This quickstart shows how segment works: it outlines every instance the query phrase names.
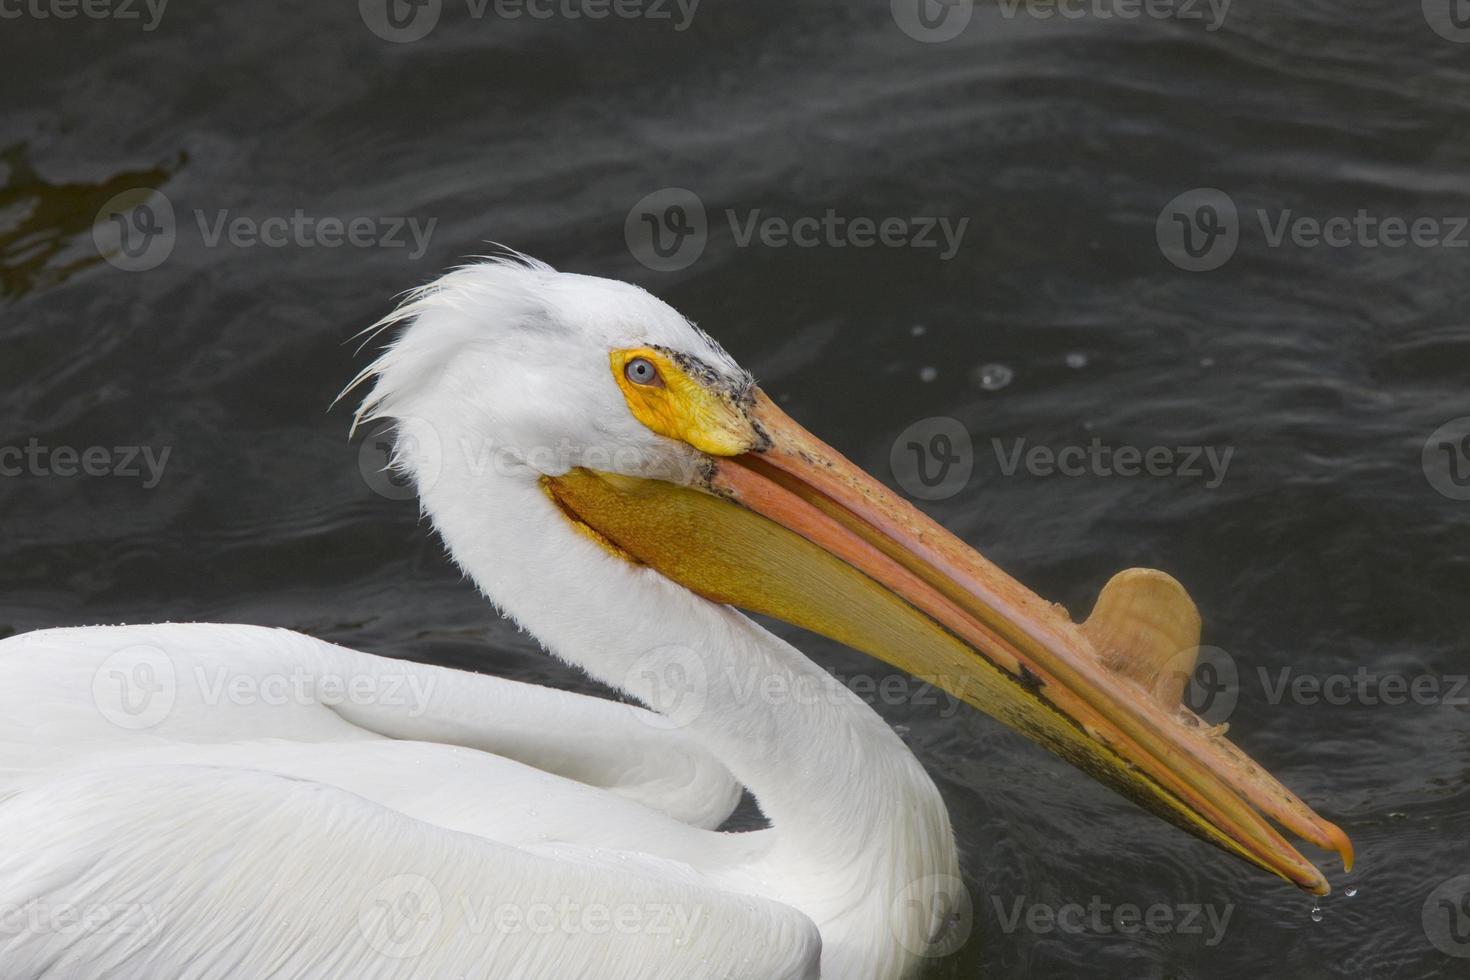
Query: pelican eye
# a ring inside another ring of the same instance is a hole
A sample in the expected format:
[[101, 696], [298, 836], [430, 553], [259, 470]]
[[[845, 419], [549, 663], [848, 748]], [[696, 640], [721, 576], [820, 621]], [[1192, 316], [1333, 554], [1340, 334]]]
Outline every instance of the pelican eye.
[[629, 360], [624, 367], [625, 377], [631, 382], [645, 386], [664, 387], [664, 382], [657, 368], [649, 359], [642, 357], [636, 357]]
[[706, 455], [731, 456], [745, 452], [760, 441], [751, 421], [726, 388], [698, 360], [651, 346], [609, 351], [610, 372], [635, 420], [656, 434], [685, 443]]

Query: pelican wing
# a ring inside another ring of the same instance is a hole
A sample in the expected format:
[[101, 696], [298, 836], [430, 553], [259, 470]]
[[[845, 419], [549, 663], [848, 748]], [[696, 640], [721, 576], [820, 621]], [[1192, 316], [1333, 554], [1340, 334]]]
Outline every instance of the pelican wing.
[[154, 980], [165, 977], [199, 980], [437, 980], [441, 978], [586, 980], [816, 979], [821, 941], [813, 923], [787, 906], [706, 886], [686, 866], [647, 857], [619, 866], [615, 855], [544, 853], [438, 827], [324, 783], [255, 770], [166, 765], [69, 770], [7, 797], [0, 812], [0, 908], [6, 910], [0, 952], [7, 980]]
[[760, 833], [727, 838], [702, 829], [724, 820], [740, 791], [722, 764], [640, 708], [488, 677], [365, 655], [280, 629], [193, 624], [53, 630], [0, 641], [0, 837], [13, 843], [0, 852], [0, 957], [10, 978], [196, 978], [623, 977], [815, 977], [821, 939], [809, 919], [787, 906], [727, 891], [704, 876], [698, 862], [759, 847]]
[[[723, 764], [658, 716], [637, 707], [513, 681], [360, 653], [285, 630], [219, 624], [166, 624], [39, 631], [0, 641], [0, 786], [26, 773], [107, 762], [111, 756], [130, 755], [137, 761], [209, 761], [207, 748], [228, 755], [228, 765], [250, 765], [252, 752], [261, 751], [258, 768], [270, 768], [269, 760], [296, 757], [291, 773], [311, 777], [299, 768], [316, 756], [328, 782], [342, 760], [331, 751], [310, 748], [324, 742], [351, 744], [363, 770], [372, 773], [377, 752], [387, 765], [452, 757], [433, 746], [463, 748], [452, 756], [462, 765], [493, 765], [507, 759], [644, 805], [695, 827], [714, 828], [725, 820], [739, 801], [740, 788]], [[400, 773], [376, 772], [400, 800], [414, 791]], [[360, 778], [345, 788], [370, 791]]]

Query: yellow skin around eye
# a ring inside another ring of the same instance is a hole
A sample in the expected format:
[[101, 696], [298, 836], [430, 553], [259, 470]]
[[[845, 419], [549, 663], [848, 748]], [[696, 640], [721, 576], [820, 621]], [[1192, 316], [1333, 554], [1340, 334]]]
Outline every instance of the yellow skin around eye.
[[[712, 389], [689, 375], [670, 356], [654, 348], [633, 348], [611, 351], [610, 363], [614, 378], [634, 416], [653, 432], [685, 443], [709, 455], [734, 456], [748, 451], [760, 441], [751, 422], [729, 393]], [[637, 358], [647, 359], [658, 371], [662, 384], [638, 384], [628, 379], [625, 370], [627, 364]]]

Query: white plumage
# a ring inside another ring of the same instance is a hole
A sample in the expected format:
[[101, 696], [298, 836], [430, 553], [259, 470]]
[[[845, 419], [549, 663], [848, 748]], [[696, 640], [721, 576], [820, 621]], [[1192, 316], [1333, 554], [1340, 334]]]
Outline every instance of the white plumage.
[[[705, 600], [648, 568], [621, 560], [570, 524], [538, 483], [578, 465], [641, 476], [699, 466], [699, 453], [638, 423], [607, 372], [608, 349], [647, 343], [692, 356], [738, 382], [735, 362], [671, 308], [630, 285], [555, 272], [533, 262], [493, 261], [458, 270], [413, 298], [395, 318], [410, 325], [362, 379], [374, 382], [362, 416], [396, 419], [404, 436], [401, 464], [417, 483], [422, 504], [456, 560], [488, 597], [556, 654], [646, 704], [671, 707], [668, 719], [631, 707], [476, 675], [372, 657], [283, 631], [220, 624], [100, 627], [27, 634], [0, 643], [0, 959], [5, 980], [408, 978], [756, 980], [890, 980], [910, 973], [926, 949], [959, 873], [947, 816], [933, 784], [898, 738], [871, 709], [787, 644], [732, 609]], [[715, 832], [745, 785], [756, 795], [772, 829], [739, 835]], [[701, 671], [698, 705], [677, 705], [659, 685]], [[822, 690], [799, 705], [750, 695], [752, 678], [782, 690]]]

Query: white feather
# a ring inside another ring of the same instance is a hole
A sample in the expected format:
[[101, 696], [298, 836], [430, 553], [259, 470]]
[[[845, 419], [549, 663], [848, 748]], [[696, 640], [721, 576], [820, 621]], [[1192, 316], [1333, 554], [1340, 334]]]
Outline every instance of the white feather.
[[[577, 465], [644, 475], [698, 463], [693, 449], [651, 433], [631, 416], [608, 370], [608, 350], [651, 343], [694, 356], [736, 381], [746, 376], [719, 346], [665, 304], [630, 285], [562, 273], [515, 257], [464, 267], [412, 295], [386, 322], [409, 326], [354, 384], [373, 383], [357, 419], [391, 418], [401, 429], [398, 459], [455, 560], [490, 599], [560, 657], [645, 703], [670, 707], [661, 682], [699, 671], [701, 700], [659, 717], [639, 709], [485, 677], [371, 657], [290, 633], [235, 626], [176, 625], [52, 631], [0, 642], [0, 836], [27, 844], [0, 855], [0, 911], [33, 898], [53, 908], [116, 903], [157, 913], [148, 931], [0, 931], [7, 980], [47, 977], [416, 978], [813, 978], [833, 980], [895, 980], [912, 972], [937, 925], [926, 882], [955, 882], [958, 870], [946, 812], [928, 776], [873, 710], [788, 645], [746, 618], [610, 554], [571, 527], [537, 482]], [[564, 903], [624, 913], [631, 927], [594, 933], [583, 923], [541, 931], [487, 926], [485, 907], [511, 916]], [[744, 784], [756, 795], [772, 829], [744, 834], [716, 833]], [[169, 696], [168, 712], [114, 700], [110, 684]], [[824, 693], [795, 706], [752, 695], [752, 683]], [[308, 693], [271, 704], [260, 692], [275, 677], [300, 677]], [[633, 910], [659, 907], [693, 927], [655, 928]], [[364, 697], [341, 695], [355, 681]]]

